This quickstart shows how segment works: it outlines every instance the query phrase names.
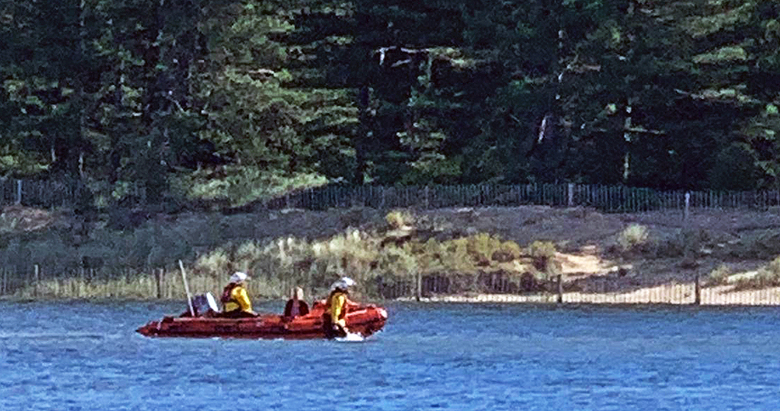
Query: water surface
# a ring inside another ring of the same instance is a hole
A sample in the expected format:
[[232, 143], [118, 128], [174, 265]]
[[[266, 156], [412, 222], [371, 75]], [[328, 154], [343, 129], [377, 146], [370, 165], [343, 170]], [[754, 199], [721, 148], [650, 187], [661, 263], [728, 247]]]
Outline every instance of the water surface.
[[[166, 313], [183, 312], [181, 305], [160, 303], [0, 303], [0, 410], [215, 410], [310, 409], [314, 408], [396, 410], [444, 409], [457, 410], [733, 410], [776, 410], [780, 405], [780, 326], [780, 308], [604, 307], [566, 307], [522, 305], [389, 304], [390, 319], [385, 331], [363, 342], [191, 339], [149, 339], [134, 333], [135, 328]], [[281, 311], [282, 303], [260, 306], [265, 311]]]

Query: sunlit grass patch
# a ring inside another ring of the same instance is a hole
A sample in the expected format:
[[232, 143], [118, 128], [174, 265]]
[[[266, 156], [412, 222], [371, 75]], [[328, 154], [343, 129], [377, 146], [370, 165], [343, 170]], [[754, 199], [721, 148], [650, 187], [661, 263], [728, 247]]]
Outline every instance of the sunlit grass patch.
[[394, 230], [413, 226], [414, 222], [414, 218], [410, 212], [405, 210], [393, 210], [388, 213], [385, 218], [387, 223], [390, 228]]
[[617, 242], [622, 251], [626, 252], [638, 249], [642, 247], [647, 243], [649, 232], [647, 227], [639, 224], [631, 224], [620, 233], [618, 237]]
[[759, 269], [755, 276], [746, 278], [742, 278], [737, 281], [736, 286], [738, 289], [775, 287], [780, 286], [780, 256], [778, 256], [765, 266]]
[[728, 283], [728, 279], [733, 273], [731, 268], [724, 264], [722, 264], [716, 268], [709, 273], [708, 278], [708, 283], [715, 285], [722, 285]]

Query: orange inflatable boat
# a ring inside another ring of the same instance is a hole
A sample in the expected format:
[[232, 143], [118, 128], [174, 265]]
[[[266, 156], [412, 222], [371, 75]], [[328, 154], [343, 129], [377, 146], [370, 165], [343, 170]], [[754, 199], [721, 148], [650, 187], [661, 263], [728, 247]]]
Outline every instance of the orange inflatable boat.
[[[139, 328], [137, 332], [147, 337], [232, 338], [261, 339], [316, 339], [325, 338], [322, 316], [324, 312], [324, 306], [316, 303], [309, 314], [303, 316], [291, 317], [269, 314], [251, 318], [234, 319], [204, 316], [195, 316], [183, 315], [179, 317], [166, 316], [161, 321], [153, 321]], [[352, 333], [366, 337], [382, 329], [386, 322], [388, 315], [384, 308], [371, 305], [364, 306], [359, 305], [350, 308], [346, 315], [346, 327]]]

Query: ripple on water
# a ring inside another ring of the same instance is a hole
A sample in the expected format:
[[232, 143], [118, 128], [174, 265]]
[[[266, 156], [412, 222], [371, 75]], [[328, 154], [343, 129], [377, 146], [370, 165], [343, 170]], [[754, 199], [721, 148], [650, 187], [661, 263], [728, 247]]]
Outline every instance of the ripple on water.
[[[181, 311], [177, 304], [125, 304], [118, 310], [106, 304], [68, 303], [1, 303], [0, 313], [0, 410], [59, 409], [163, 409], [167, 411], [224, 407], [227, 397], [235, 409], [308, 408], [331, 404], [334, 409], [406, 410], [411, 409], [571, 409], [584, 410], [729, 409], [774, 410], [780, 401], [775, 382], [780, 370], [778, 308], [735, 309], [641, 308], [588, 307], [566, 308], [514, 305], [473, 306], [462, 304], [441, 305], [393, 304], [390, 308], [390, 320], [384, 332], [358, 343], [313, 341], [193, 339], [147, 339], [133, 332], [136, 327], [167, 313]], [[261, 307], [280, 311], [280, 303]]]

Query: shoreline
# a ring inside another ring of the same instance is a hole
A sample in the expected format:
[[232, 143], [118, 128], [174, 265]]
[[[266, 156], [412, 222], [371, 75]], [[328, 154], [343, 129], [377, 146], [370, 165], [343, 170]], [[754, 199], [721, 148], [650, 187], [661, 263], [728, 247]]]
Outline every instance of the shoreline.
[[[725, 285], [701, 288], [701, 301], [697, 305], [695, 299], [695, 284], [670, 284], [653, 287], [640, 288], [636, 290], [596, 293], [568, 292], [562, 294], [563, 301], [558, 303], [558, 294], [531, 294], [527, 295], [515, 294], [440, 295], [436, 296], [421, 297], [418, 302], [433, 303], [471, 303], [476, 304], [487, 303], [540, 304], [563, 304], [620, 305], [626, 306], [630, 305], [723, 306], [780, 306], [780, 287], [740, 290], [733, 285]], [[416, 297], [403, 297], [395, 300], [400, 301], [417, 302]]]
[[[577, 210], [524, 206], [504, 208], [444, 209], [413, 211], [397, 209], [386, 214], [376, 210], [345, 211], [341, 210], [256, 213], [224, 216], [190, 215], [160, 221], [156, 232], [145, 226], [126, 234], [95, 226], [77, 245], [85, 249], [71, 253], [69, 241], [56, 248], [49, 237], [62, 232], [45, 230], [29, 238], [22, 248], [5, 250], [14, 258], [34, 265], [26, 268], [9, 263], [0, 269], [0, 300], [25, 301], [117, 300], [136, 301], [185, 301], [179, 270], [161, 264], [175, 257], [164, 247], [151, 250], [138, 270], [133, 268], [134, 259], [114, 256], [118, 249], [137, 258], [136, 242], [177, 239], [193, 248], [188, 251], [198, 257], [187, 265], [188, 281], [194, 293], [210, 291], [216, 296], [224, 287], [225, 274], [236, 268], [258, 273], [247, 289], [255, 301], [275, 301], [284, 299], [293, 285], [303, 286], [308, 294], [323, 292], [337, 271], [362, 282], [364, 291], [382, 301], [417, 301], [419, 294], [424, 302], [557, 304], [559, 299], [552, 275], [562, 276], [563, 304], [696, 304], [696, 279], [701, 279], [700, 305], [780, 305], [780, 290], [776, 287], [735, 290], [737, 286], [780, 284], [780, 259], [775, 263], [776, 232], [756, 228], [776, 223], [780, 234], [780, 216], [774, 214], [694, 213], [683, 230], [658, 213], [611, 215], [585, 209]], [[77, 263], [100, 266], [71, 268], [54, 255], [83, 255]], [[411, 234], [388, 229], [396, 226], [415, 227]], [[128, 247], [105, 248], [107, 239]], [[324, 236], [319, 240], [309, 240], [313, 234]]]
[[[758, 289], [736, 289], [736, 285], [721, 285], [701, 288], [701, 301], [697, 305], [695, 299], [695, 284], [668, 284], [660, 286], [641, 288], [635, 290], [597, 293], [567, 292], [562, 294], [563, 301], [559, 303], [557, 294], [508, 294], [468, 293], [464, 294], [423, 296], [418, 299], [414, 296], [401, 297], [393, 299], [365, 298], [366, 303], [376, 302], [381, 303], [403, 302], [426, 303], [505, 304], [577, 305], [645, 306], [654, 305], [689, 306], [780, 306], [780, 287], [770, 287]], [[93, 296], [71, 297], [42, 295], [36, 297], [24, 294], [0, 296], [0, 301], [16, 303], [61, 302], [88, 302], [99, 304], [130, 302], [147, 303], [163, 303], [184, 302], [187, 298], [163, 297], [164, 298], [133, 296]], [[257, 305], [286, 301], [286, 297], [278, 298], [269, 298], [266, 296], [253, 298]]]

